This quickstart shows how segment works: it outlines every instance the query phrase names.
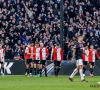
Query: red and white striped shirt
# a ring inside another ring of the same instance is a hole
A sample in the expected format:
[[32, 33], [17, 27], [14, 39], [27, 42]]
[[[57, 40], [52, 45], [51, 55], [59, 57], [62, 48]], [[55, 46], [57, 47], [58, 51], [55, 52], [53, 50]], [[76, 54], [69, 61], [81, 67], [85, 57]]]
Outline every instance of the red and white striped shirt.
[[34, 47], [35, 49], [34, 45], [32, 48], [31, 46], [31, 59], [34, 60]]
[[0, 62], [4, 62], [5, 51], [2, 47], [0, 50]]
[[95, 62], [95, 57], [96, 55], [99, 59], [100, 57], [98, 54], [97, 50], [94, 49], [94, 50], [89, 49], [89, 58], [88, 56], [89, 62]]
[[38, 47], [34, 47], [34, 56], [33, 54], [34, 60], [40, 60], [40, 47], [36, 48]]
[[84, 53], [82, 55], [82, 60], [84, 61], [88, 61], [89, 50], [83, 50]]
[[52, 48], [51, 56], [51, 61], [53, 56], [53, 60], [60, 61], [62, 61], [63, 57], [63, 50], [61, 48], [57, 48], [56, 47]]
[[48, 49], [44, 47], [42, 48], [40, 48], [40, 60], [46, 60], [47, 56], [48, 58], [49, 53]]

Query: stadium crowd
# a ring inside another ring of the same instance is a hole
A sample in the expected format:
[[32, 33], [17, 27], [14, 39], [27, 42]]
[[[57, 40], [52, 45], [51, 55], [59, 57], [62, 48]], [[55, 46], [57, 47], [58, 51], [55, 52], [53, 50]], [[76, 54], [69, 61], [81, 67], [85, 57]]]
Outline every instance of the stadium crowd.
[[[27, 44], [32, 41], [35, 43], [37, 41], [42, 41], [49, 50], [50, 53], [52, 47], [53, 47], [56, 42], [60, 42], [60, 1], [62, 0], [50, 0], [50, 1], [50, 3], [49, 3], [45, 1], [49, 1], [49, 0], [0, 0], [0, 41], [3, 45], [6, 51], [5, 58], [8, 59], [16, 59], [16, 56], [21, 56], [23, 60], [24, 58], [24, 51]], [[84, 38], [83, 44], [84, 43], [86, 43], [88, 46], [92, 44], [93, 45], [94, 45], [96, 49], [97, 47], [100, 55], [100, 0], [64, 0], [64, 38], [63, 36], [64, 44], [64, 50], [65, 60], [66, 58], [68, 53], [71, 49], [71, 46], [73, 46], [75, 41], [78, 35], [82, 35]]]

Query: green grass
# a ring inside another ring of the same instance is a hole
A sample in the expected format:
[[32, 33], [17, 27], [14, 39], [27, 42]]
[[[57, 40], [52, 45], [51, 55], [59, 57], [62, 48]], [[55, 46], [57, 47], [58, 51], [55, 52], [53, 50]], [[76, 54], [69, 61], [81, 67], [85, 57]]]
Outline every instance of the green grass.
[[74, 82], [70, 82], [68, 79], [68, 76], [60, 76], [57, 78], [54, 76], [44, 77], [40, 78], [30, 77], [29, 78], [25, 76], [9, 76], [1, 77], [0, 75], [0, 90], [100, 90], [100, 86], [99, 88], [94, 88], [89, 86], [92, 85], [97, 85], [97, 81], [98, 82], [100, 81], [100, 77], [94, 76], [96, 77], [90, 78], [92, 77], [86, 77], [86, 79], [90, 82], [82, 82], [81, 83], [80, 78], [79, 76], [75, 76], [74, 78]]

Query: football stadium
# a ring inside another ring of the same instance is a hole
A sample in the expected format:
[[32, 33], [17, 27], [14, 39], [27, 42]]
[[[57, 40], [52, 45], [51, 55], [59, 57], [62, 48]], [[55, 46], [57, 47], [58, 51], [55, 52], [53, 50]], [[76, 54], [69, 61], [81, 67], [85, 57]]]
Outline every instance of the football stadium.
[[82, 90], [86, 89], [89, 90], [96, 90], [100, 89], [100, 0], [0, 0], [0, 90]]

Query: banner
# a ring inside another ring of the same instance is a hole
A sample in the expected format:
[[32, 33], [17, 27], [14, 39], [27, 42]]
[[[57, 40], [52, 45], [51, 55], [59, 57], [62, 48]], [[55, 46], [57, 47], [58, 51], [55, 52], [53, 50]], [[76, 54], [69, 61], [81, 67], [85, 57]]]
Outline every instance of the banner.
[[[59, 73], [59, 75], [70, 75], [76, 67], [76, 62], [72, 63], [71, 61], [63, 60], [61, 64], [61, 69]], [[100, 76], [100, 61], [98, 59], [95, 63], [95, 66], [93, 74], [96, 76]], [[88, 63], [86, 70], [85, 75], [90, 75], [90, 70], [89, 65]], [[54, 73], [53, 64], [52, 67], [51, 72], [50, 70], [48, 74], [50, 75], [54, 75]], [[79, 73], [76, 74], [79, 75]]]
[[[5, 74], [8, 75], [24, 75], [25, 73], [26, 68], [25, 67], [25, 61], [23, 60], [15, 60], [17, 61], [13, 60], [7, 60], [4, 65], [5, 69]], [[65, 60], [63, 60], [61, 64], [61, 69], [59, 73], [59, 75], [70, 75], [72, 72], [76, 67], [76, 63], [75, 62], [73, 63], [69, 61]], [[47, 71], [48, 75], [54, 75], [54, 64], [52, 63], [48, 60], [47, 61]], [[99, 60], [97, 61], [96, 62], [95, 64], [94, 75], [99, 76], [100, 76], [100, 61]], [[87, 66], [86, 75], [89, 75], [90, 73], [89, 69], [89, 65]], [[42, 70], [42, 74], [44, 75], [44, 70]], [[0, 66], [0, 71], [1, 69], [1, 64]]]
[[[12, 75], [21, 75], [25, 74], [25, 61], [21, 61], [17, 60], [19, 61], [9, 60], [5, 62], [4, 65], [5, 70], [5, 74]], [[0, 64], [0, 68], [1, 70], [1, 66]]]

